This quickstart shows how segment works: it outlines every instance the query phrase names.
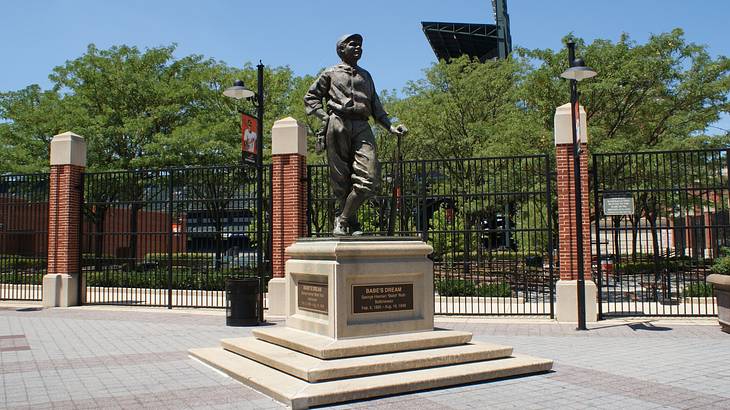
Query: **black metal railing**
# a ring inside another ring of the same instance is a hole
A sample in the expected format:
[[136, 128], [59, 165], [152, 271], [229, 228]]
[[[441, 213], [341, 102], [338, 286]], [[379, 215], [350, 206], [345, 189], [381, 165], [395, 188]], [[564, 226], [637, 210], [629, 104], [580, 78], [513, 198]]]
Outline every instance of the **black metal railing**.
[[29, 174], [25, 175], [0, 175], [0, 300], [42, 300], [42, 280], [47, 268], [48, 218], [49, 184], [49, 174]]
[[[435, 301], [435, 313], [440, 314], [553, 315], [553, 228], [554, 218], [550, 160], [544, 155], [515, 157], [405, 161], [401, 163], [387, 162], [382, 163], [382, 182], [377, 195], [360, 208], [358, 218], [364, 233], [374, 235], [418, 236], [433, 246]], [[308, 198], [308, 224], [310, 236], [331, 236], [337, 205], [329, 185], [329, 172], [326, 165], [309, 165], [308, 170], [309, 185]]]
[[593, 214], [594, 274], [599, 290], [599, 313], [603, 316], [707, 316], [718, 314], [711, 287], [705, 282], [710, 266], [723, 247], [730, 246], [730, 223], [728, 219], [729, 183], [727, 171], [729, 158], [727, 149], [597, 154], [593, 155], [593, 182], [594, 204]]
[[[224, 288], [226, 278], [258, 276], [257, 249], [262, 248], [265, 275], [270, 277], [270, 237], [269, 233], [270, 183], [264, 183], [264, 209], [257, 210], [256, 167], [241, 165], [91, 173], [85, 173], [82, 239], [82, 277], [86, 290], [84, 303], [188, 307], [225, 307]], [[265, 212], [264, 226], [256, 226], [256, 212]], [[263, 244], [256, 243], [257, 229], [263, 229]], [[270, 177], [269, 168], [264, 168], [266, 182]]]

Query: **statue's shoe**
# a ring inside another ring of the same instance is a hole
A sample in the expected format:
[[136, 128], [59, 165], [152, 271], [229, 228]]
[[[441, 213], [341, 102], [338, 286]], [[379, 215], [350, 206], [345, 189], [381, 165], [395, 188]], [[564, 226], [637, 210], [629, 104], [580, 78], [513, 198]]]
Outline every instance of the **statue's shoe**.
[[335, 218], [334, 225], [333, 235], [336, 236], [344, 236], [348, 235], [347, 228], [345, 224], [343, 223], [342, 218], [338, 216], [338, 217]]

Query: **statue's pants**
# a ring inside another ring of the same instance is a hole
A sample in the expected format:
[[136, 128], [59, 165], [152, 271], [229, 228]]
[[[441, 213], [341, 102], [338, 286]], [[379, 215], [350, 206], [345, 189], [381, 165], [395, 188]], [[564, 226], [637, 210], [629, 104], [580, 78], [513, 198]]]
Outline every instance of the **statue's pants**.
[[[330, 171], [330, 176], [334, 194], [338, 201], [339, 208], [345, 218], [351, 221], [355, 221], [357, 207], [368, 198], [374, 195], [380, 182], [380, 164], [377, 159], [375, 138], [368, 120], [347, 119], [331, 113], [327, 127], [326, 139], [327, 155]], [[346, 206], [346, 202], [351, 193], [353, 193], [350, 206]]]

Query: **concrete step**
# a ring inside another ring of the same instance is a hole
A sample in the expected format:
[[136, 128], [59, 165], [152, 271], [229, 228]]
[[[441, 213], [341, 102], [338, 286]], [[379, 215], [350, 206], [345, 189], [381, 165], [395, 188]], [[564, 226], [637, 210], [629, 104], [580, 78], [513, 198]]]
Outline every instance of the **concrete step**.
[[[331, 359], [415, 350], [459, 345], [467, 343], [471, 340], [472, 334], [468, 332], [438, 329], [432, 331], [418, 332], [380, 336], [337, 340], [324, 336], [287, 327], [273, 327], [253, 330], [253, 337], [281, 346], [322, 359]], [[236, 339], [228, 339], [230, 343]]]
[[501, 359], [466, 363], [391, 373], [311, 383], [219, 347], [188, 350], [192, 356], [224, 372], [235, 379], [295, 409], [304, 409], [314, 406], [448, 386], [548, 371], [552, 366], [551, 360], [519, 355]]
[[327, 360], [321, 359], [271, 343], [249, 337], [221, 341], [221, 345], [225, 349], [309, 382], [318, 382], [328, 380], [395, 372], [407, 370], [449, 365], [509, 357], [512, 353], [512, 347], [480, 343], [474, 343], [423, 350], [418, 350]]

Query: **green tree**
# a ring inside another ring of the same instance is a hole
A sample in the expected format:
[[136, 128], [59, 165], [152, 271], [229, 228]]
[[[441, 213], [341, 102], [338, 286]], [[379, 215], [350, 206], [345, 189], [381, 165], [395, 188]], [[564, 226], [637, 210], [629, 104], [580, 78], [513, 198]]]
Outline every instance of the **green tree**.
[[[424, 79], [409, 83], [400, 99], [392, 93], [383, 93], [388, 108], [411, 129], [411, 135], [403, 140], [405, 156], [409, 159], [517, 155], [552, 151], [553, 117], [556, 107], [569, 101], [569, 88], [560, 75], [567, 67], [567, 51], [517, 49], [508, 60], [480, 62], [465, 57], [435, 64], [426, 70]], [[645, 44], [639, 44], [624, 33], [617, 42], [596, 40], [589, 44], [576, 38], [579, 54], [600, 75], [580, 84], [581, 102], [587, 109], [591, 150], [595, 152], [629, 151], [724, 146], [730, 142], [730, 135], [708, 136], [704, 131], [724, 113], [730, 112], [730, 60], [723, 56], [712, 58], [705, 47], [687, 41], [681, 29], [653, 36]], [[381, 138], [378, 143], [388, 151], [392, 150], [393, 138]]]
[[[728, 143], [728, 135], [713, 138], [704, 134], [708, 126], [730, 111], [730, 60], [723, 55], [712, 59], [705, 47], [687, 41], [681, 28], [668, 33], [651, 36], [645, 44], [638, 44], [624, 33], [616, 43], [606, 40], [596, 40], [589, 45], [580, 39], [576, 40], [579, 53], [591, 67], [598, 72], [598, 76], [580, 84], [581, 102], [586, 108], [590, 136], [589, 143], [593, 152], [637, 151], [641, 150], [691, 148], [723, 145]], [[565, 82], [558, 75], [567, 68], [567, 50], [519, 50], [520, 57], [531, 62], [534, 67], [523, 80], [523, 98], [528, 108], [535, 111], [544, 129], [551, 131], [555, 107], [569, 101], [569, 90]]]
[[[506, 155], [529, 152], [539, 152], [546, 149], [552, 141], [541, 137], [541, 129], [530, 111], [525, 109], [520, 99], [521, 82], [529, 68], [523, 61], [510, 58], [504, 61], [488, 61], [484, 63], [463, 56], [448, 63], [441, 61], [425, 71], [425, 79], [409, 83], [404, 91], [405, 97], [397, 100], [392, 94], [384, 93], [384, 99], [395, 116], [410, 128], [411, 134], [403, 139], [403, 150], [407, 158], [460, 158], [480, 156]], [[395, 138], [384, 138], [380, 144], [392, 147]]]
[[35, 172], [46, 169], [49, 156], [49, 146], [52, 136], [61, 132], [62, 127], [52, 119], [60, 117], [61, 106], [59, 94], [54, 91], [42, 91], [38, 85], [32, 85], [18, 91], [0, 93], [0, 147], [0, 170], [21, 173]]
[[[141, 51], [135, 47], [117, 46], [102, 51], [91, 44], [84, 55], [55, 68], [49, 77], [53, 84], [52, 89], [43, 91], [36, 84], [22, 90], [0, 94], [0, 142], [5, 148], [0, 154], [0, 165], [4, 171], [36, 171], [47, 169], [48, 144], [55, 133], [71, 130], [85, 137], [88, 145], [88, 163], [91, 170], [126, 169], [175, 165], [236, 164], [240, 157], [240, 118], [237, 110], [256, 111], [250, 102], [237, 102], [223, 96], [221, 92], [237, 78], [242, 78], [249, 87], [256, 87], [256, 69], [249, 63], [240, 70], [198, 55], [174, 58], [175, 46], [158, 47]], [[293, 94], [297, 78], [287, 66], [265, 69], [265, 85], [266, 119], [263, 129], [270, 130], [274, 120], [290, 114], [295, 98]], [[266, 132], [265, 147], [270, 145], [270, 132]]]

